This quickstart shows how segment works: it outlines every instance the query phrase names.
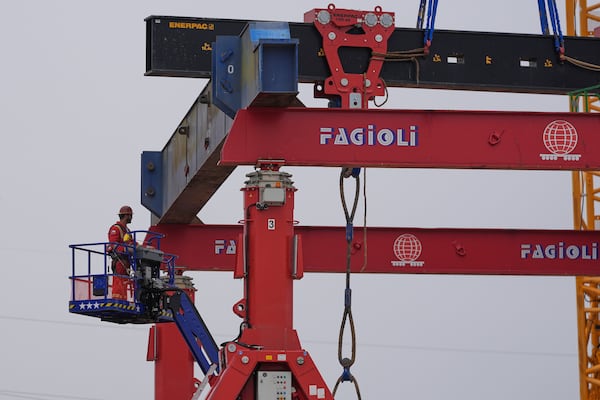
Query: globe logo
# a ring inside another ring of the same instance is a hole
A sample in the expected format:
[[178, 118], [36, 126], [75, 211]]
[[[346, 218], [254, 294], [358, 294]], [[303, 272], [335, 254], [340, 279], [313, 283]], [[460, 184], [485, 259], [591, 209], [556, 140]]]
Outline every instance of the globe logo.
[[415, 267], [420, 267], [424, 265], [424, 261], [417, 261], [421, 254], [422, 250], [422, 245], [419, 239], [415, 236], [411, 234], [405, 233], [396, 238], [393, 245], [393, 250], [396, 257], [400, 261], [392, 261], [392, 266], [405, 266], [407, 265]]
[[574, 126], [566, 120], [556, 120], [549, 123], [544, 130], [543, 135], [543, 143], [550, 154], [540, 154], [541, 160], [557, 160], [561, 158], [566, 161], [578, 161], [581, 155], [579, 154], [570, 154], [575, 148], [578, 142], [578, 135]]

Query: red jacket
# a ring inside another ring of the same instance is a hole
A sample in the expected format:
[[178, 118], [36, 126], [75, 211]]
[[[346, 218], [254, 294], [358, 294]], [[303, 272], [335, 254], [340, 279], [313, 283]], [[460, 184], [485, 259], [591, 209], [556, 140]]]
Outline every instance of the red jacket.
[[[128, 227], [120, 221], [118, 221], [110, 227], [108, 234], [108, 241], [112, 243], [123, 243], [129, 245], [133, 245], [134, 243], [133, 237]], [[111, 244], [107, 248], [108, 251], [113, 251], [113, 249], [119, 252], [124, 252], [127, 250], [121, 246], [115, 246]], [[128, 234], [128, 240], [125, 240], [125, 235]]]

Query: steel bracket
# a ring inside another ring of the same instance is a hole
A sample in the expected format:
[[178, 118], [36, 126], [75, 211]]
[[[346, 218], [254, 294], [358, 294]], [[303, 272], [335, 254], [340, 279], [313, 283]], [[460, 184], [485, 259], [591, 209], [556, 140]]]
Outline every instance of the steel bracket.
[[214, 104], [233, 119], [240, 108], [263, 106], [271, 107], [276, 106], [286, 107], [295, 102], [298, 91], [298, 39], [291, 39], [288, 24], [284, 22], [249, 22], [240, 36], [218, 36], [213, 44], [212, 64]]
[[[394, 13], [383, 12], [379, 5], [372, 11], [362, 11], [343, 9], [336, 9], [334, 5], [330, 4], [327, 9], [314, 9], [306, 13], [304, 18], [304, 22], [312, 22], [323, 38], [323, 51], [328, 63], [331, 74], [323, 83], [323, 97], [341, 97], [341, 108], [367, 108], [369, 100], [385, 94], [385, 87], [380, 75], [383, 64], [383, 57], [373, 57], [373, 53], [386, 54], [388, 39], [394, 31]], [[351, 73], [342, 63], [340, 55], [344, 48], [364, 48], [369, 51], [364, 64], [364, 70], [359, 73]]]

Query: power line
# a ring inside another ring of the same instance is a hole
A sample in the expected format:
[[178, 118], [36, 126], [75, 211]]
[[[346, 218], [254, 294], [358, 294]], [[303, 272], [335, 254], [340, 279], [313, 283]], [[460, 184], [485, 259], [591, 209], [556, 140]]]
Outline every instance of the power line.
[[[0, 319], [27, 322], [41, 323], [54, 324], [66, 325], [86, 327], [94, 328], [98, 328], [98, 324], [84, 323], [80, 323], [68, 321], [54, 320], [43, 319], [35, 318], [19, 317], [13, 316], [0, 315]], [[140, 327], [136, 326], [131, 326], [123, 325], [113, 326], [109, 324], [104, 324], [103, 327], [117, 329], [125, 329], [140, 330]]]
[[103, 400], [95, 397], [94, 398], [61, 394], [56, 394], [40, 392], [30, 392], [10, 390], [4, 389], [0, 389], [0, 397], [1, 397], [36, 400], [48, 400], [49, 398], [53, 399], [57, 398], [61, 399], [82, 400]]
[[[556, 357], [561, 357], [568, 358], [577, 357], [577, 354], [571, 353], [547, 352], [523, 351], [504, 350], [492, 349], [475, 349], [461, 348], [445, 347], [423, 346], [411, 345], [389, 344], [363, 343], [359, 342], [358, 346], [363, 347], [402, 350], [407, 350], [445, 352], [474, 353], [487, 354], [508, 355], [506, 356], [514, 355]], [[333, 344], [333, 341], [315, 340], [303, 340], [302, 343]]]
[[[359, 346], [369, 348], [380, 348], [401, 350], [434, 351], [487, 354], [506, 355], [557, 357], [570, 358], [577, 357], [577, 354], [571, 353], [547, 352], [521, 351], [490, 349], [475, 349], [446, 347], [426, 346], [391, 344], [363, 343], [359, 343]], [[81, 323], [66, 321], [30, 318], [0, 315], [0, 319], [18, 321], [40, 323], [56, 324], [78, 326], [98, 329], [98, 324], [93, 324]], [[144, 327], [138, 326], [103, 324], [103, 328], [139, 330]], [[332, 345], [335, 341], [321, 340], [309, 340], [302, 340], [303, 343], [310, 343]], [[227, 338], [231, 335], [225, 334], [214, 334], [215, 337], [220, 337]]]

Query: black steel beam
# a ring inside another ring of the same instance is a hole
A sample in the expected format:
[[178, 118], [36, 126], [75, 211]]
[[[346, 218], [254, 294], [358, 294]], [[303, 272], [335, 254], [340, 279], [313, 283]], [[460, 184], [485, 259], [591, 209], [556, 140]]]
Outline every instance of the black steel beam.
[[[389, 87], [407, 87], [560, 94], [595, 85], [600, 82], [600, 72], [581, 68], [567, 62], [561, 62], [554, 48], [554, 42], [551, 36], [524, 34], [491, 33], [436, 30], [429, 55], [404, 62], [385, 62], [381, 75]], [[146, 17], [147, 39], [146, 75], [156, 76], [211, 78], [211, 46], [217, 35], [239, 35], [248, 21], [220, 19], [156, 16]], [[290, 23], [291, 37], [299, 39], [299, 77], [301, 82], [308, 83], [322, 81], [330, 75], [325, 58], [320, 52], [322, 39], [312, 24], [302, 23]], [[600, 66], [600, 38], [565, 37], [565, 47], [567, 56]], [[388, 43], [389, 52], [408, 50], [422, 47], [424, 31], [410, 28], [396, 28]], [[363, 48], [352, 48], [341, 55], [343, 64], [349, 73], [364, 72], [371, 52]]]

